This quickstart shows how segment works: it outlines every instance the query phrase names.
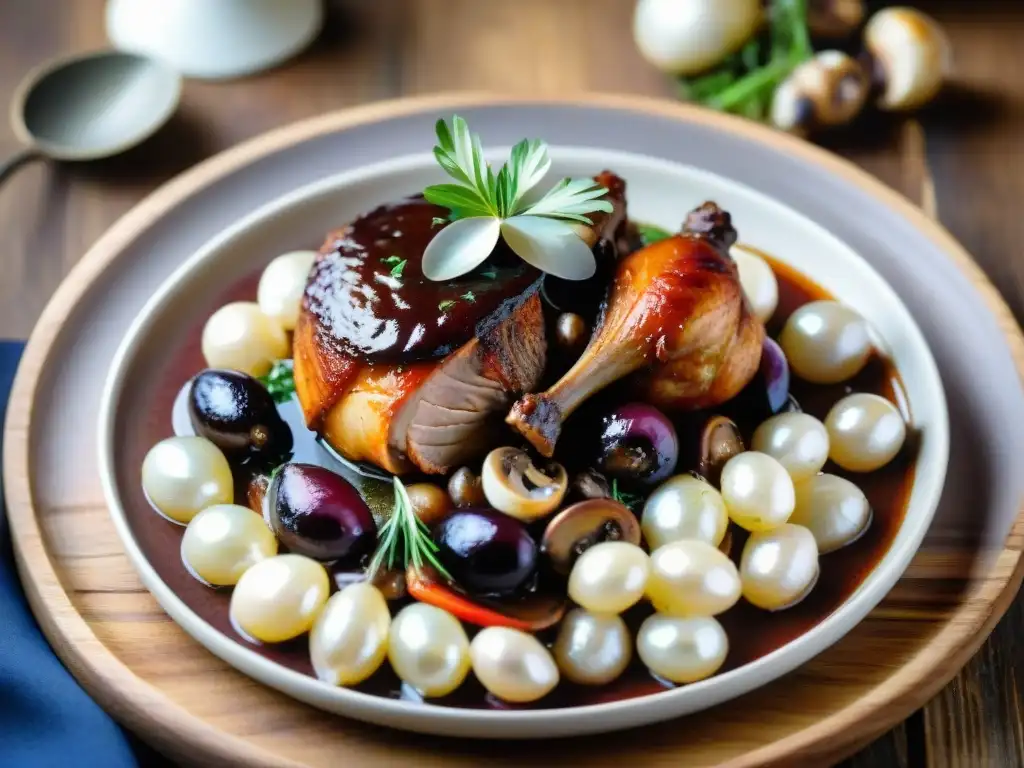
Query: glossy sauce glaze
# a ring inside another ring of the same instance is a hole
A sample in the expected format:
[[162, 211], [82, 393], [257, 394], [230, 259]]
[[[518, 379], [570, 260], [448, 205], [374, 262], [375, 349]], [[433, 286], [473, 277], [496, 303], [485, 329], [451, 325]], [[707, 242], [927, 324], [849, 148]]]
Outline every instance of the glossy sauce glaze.
[[437, 282], [427, 279], [421, 270], [422, 255], [429, 241], [445, 226], [448, 210], [416, 197], [381, 206], [328, 237], [305, 294], [306, 305], [317, 321], [320, 340], [340, 353], [372, 361], [410, 362], [444, 356], [473, 336], [476, 328], [510, 300], [514, 300], [539, 279], [540, 273], [517, 258], [501, 240], [489, 259], [470, 273], [451, 281]]
[[[823, 470], [851, 479], [865, 492], [873, 509], [873, 522], [864, 535], [850, 546], [821, 557], [821, 577], [811, 593], [798, 605], [777, 613], [764, 612], [741, 600], [737, 606], [718, 617], [728, 633], [731, 648], [722, 672], [737, 668], [776, 650], [820, 623], [848, 599], [888, 550], [902, 522], [913, 477], [915, 446], [910, 438], [898, 456], [885, 468], [870, 474], [852, 475], [829, 463]], [[163, 580], [201, 618], [233, 640], [278, 663], [305, 674], [312, 675], [306, 636], [278, 645], [257, 645], [238, 634], [229, 621], [230, 589], [212, 589], [196, 581], [181, 563], [180, 544], [183, 528], [155, 514], [142, 493], [137, 471], [149, 447], [170, 434], [171, 406], [184, 381], [204, 366], [198, 342], [203, 320], [182, 337], [180, 349], [172, 351], [162, 384], [147, 396], [149, 403], [137, 429], [126, 435], [122, 466], [131, 467], [122, 483], [126, 512], [137, 542]], [[532, 705], [511, 705], [493, 698], [471, 675], [456, 693], [430, 702], [444, 706], [503, 709], [568, 707], [613, 701], [651, 694], [674, 687], [652, 676], [635, 657], [623, 676], [605, 686], [589, 687], [562, 682], [551, 695]], [[852, 381], [832, 386], [810, 385], [794, 378], [790, 391], [805, 411], [822, 419], [837, 400], [852, 391], [873, 392], [893, 400], [909, 419], [904, 392], [895, 368], [877, 356]], [[776, 337], [787, 317], [802, 304], [830, 296], [806, 278], [773, 261], [779, 284], [779, 307], [767, 328]], [[736, 420], [747, 439], [765, 416], [753, 392], [746, 391], [718, 411]], [[356, 687], [361, 691], [394, 698], [419, 699], [418, 695], [400, 682], [386, 663], [371, 679]], [[618, 388], [610, 388], [567, 424], [564, 445], [585, 444], [570, 437], [586, 413], [607, 409], [629, 395]], [[220, 301], [252, 300], [259, 274], [231, 286]], [[705, 413], [677, 420], [681, 441], [694, 440]], [[641, 622], [652, 610], [643, 602], [624, 615], [634, 635]], [[731, 525], [733, 540], [731, 557], [738, 563], [746, 534]], [[296, 456], [310, 449], [312, 435], [296, 435]], [[568, 466], [586, 464], [587, 456], [558, 456]], [[553, 641], [557, 628], [538, 635], [545, 642]], [[245, 504], [244, 488], [239, 488], [235, 502]], [[339, 584], [351, 580], [351, 574], [336, 574]], [[392, 603], [392, 614], [402, 606]]]

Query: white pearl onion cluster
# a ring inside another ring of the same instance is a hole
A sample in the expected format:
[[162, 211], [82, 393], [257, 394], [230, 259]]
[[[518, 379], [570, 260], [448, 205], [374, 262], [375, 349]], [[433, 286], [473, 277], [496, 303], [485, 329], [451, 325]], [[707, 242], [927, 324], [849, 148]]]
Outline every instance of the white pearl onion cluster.
[[844, 381], [855, 375], [863, 368], [873, 351], [870, 328], [866, 320], [854, 310], [835, 301], [823, 300], [808, 303], [798, 308], [788, 319], [778, 340], [794, 373], [801, 378], [816, 384], [832, 384]]
[[287, 332], [295, 328], [307, 279], [316, 257], [314, 251], [298, 251], [284, 254], [271, 261], [261, 276], [257, 292], [258, 302], [233, 302], [217, 310], [208, 320], [203, 330], [201, 344], [203, 354], [208, 367], [234, 369], [255, 376], [265, 375], [276, 360], [288, 357], [289, 347]]

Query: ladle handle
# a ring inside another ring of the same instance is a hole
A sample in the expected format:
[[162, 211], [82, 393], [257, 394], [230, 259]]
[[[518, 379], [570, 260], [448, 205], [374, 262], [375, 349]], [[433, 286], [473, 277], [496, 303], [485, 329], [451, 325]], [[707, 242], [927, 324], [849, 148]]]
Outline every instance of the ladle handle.
[[0, 163], [0, 185], [20, 167], [30, 161], [42, 157], [42, 153], [37, 149], [33, 147], [26, 147]]

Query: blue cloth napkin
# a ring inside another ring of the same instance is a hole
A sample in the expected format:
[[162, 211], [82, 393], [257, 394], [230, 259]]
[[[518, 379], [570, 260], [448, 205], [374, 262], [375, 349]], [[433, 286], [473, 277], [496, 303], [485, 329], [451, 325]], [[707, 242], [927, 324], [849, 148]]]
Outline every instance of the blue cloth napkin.
[[[133, 767], [139, 764], [129, 738], [86, 694], [53, 653], [32, 615], [22, 592], [13, 559], [3, 502], [0, 492], [0, 765], [21, 768], [110, 768]], [[0, 341], [0, 421], [2, 425], [11, 385], [23, 343]]]

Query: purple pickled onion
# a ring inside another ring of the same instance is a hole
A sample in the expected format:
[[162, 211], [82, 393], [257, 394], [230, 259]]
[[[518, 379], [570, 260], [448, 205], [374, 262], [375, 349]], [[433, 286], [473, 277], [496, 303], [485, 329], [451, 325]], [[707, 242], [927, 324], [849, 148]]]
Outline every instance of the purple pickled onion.
[[788, 403], [790, 382], [790, 372], [788, 362], [782, 349], [776, 341], [766, 336], [763, 343], [759, 374], [765, 387], [768, 406], [772, 414], [778, 413]]

